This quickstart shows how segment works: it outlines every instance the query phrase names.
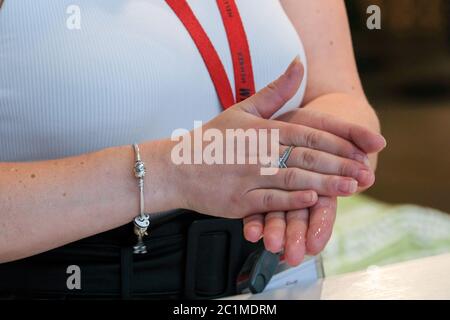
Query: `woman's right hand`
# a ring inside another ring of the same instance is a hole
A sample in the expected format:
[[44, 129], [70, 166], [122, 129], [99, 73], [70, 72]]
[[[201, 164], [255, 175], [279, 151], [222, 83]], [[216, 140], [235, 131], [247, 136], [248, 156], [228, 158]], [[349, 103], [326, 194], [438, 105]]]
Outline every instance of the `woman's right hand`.
[[[242, 129], [241, 135], [248, 129], [256, 129], [279, 130], [280, 150], [284, 150], [286, 145], [318, 150], [340, 157], [329, 157], [330, 161], [343, 161], [332, 166], [342, 165], [348, 168], [348, 176], [330, 175], [302, 169], [301, 159], [290, 158], [290, 168], [280, 169], [275, 175], [261, 175], [261, 164], [248, 164], [259, 159], [258, 151], [251, 153], [246, 145], [245, 164], [175, 164], [171, 160], [172, 171], [176, 171], [172, 185], [178, 185], [173, 190], [181, 197], [181, 206], [205, 214], [230, 218], [240, 218], [257, 213], [294, 210], [311, 207], [317, 202], [318, 195], [337, 196], [347, 196], [357, 192], [358, 177], [351, 174], [363, 169], [369, 169], [363, 160], [367, 155], [352, 143], [336, 135], [309, 127], [270, 119], [272, 115], [284, 105], [296, 92], [303, 76], [303, 67], [297, 57], [281, 77], [251, 97], [231, 107], [212, 120], [201, 127], [203, 133], [210, 129], [219, 130], [225, 138], [227, 129]], [[226, 159], [226, 141], [223, 140], [223, 159]], [[190, 138], [194, 137], [199, 128], [190, 132]], [[179, 143], [171, 141], [172, 148]], [[325, 160], [322, 166], [331, 166]], [[243, 150], [235, 150], [237, 154]]]

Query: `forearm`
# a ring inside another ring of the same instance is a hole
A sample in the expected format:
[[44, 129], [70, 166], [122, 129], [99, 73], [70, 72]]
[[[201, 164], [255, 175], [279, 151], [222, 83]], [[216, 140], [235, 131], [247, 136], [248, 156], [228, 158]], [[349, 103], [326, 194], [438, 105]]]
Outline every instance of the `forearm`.
[[[320, 111], [334, 116], [341, 119], [363, 126], [375, 132], [380, 133], [380, 124], [376, 113], [364, 97], [360, 95], [356, 96], [344, 93], [333, 93], [320, 96], [306, 104], [303, 108], [308, 108]], [[372, 168], [375, 170], [377, 162], [377, 154], [370, 154], [369, 158]]]
[[[0, 263], [32, 255], [102, 232], [109, 230], [132, 221], [139, 211], [139, 197], [137, 181], [132, 172], [134, 161], [134, 154], [131, 146], [111, 148], [96, 152], [79, 156], [47, 161], [18, 163], [0, 163]], [[170, 176], [162, 176], [166, 171], [167, 143], [159, 141], [141, 144], [141, 155], [146, 164], [148, 172], [145, 181], [145, 198], [146, 212], [156, 212], [177, 207], [176, 201], [169, 196], [169, 184]]]

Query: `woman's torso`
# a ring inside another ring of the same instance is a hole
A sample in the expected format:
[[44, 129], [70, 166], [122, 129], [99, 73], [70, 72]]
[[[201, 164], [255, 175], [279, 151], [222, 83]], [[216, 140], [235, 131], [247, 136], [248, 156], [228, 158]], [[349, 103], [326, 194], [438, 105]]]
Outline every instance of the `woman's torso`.
[[[192, 129], [195, 120], [208, 121], [222, 110], [209, 74], [197, 49], [182, 24], [163, 0], [80, 0], [76, 2], [80, 10], [80, 30], [67, 27], [67, 20], [74, 16], [66, 11], [74, 1], [66, 0], [5, 0], [0, 16], [0, 161], [25, 161], [57, 158], [89, 152], [108, 147], [170, 136], [173, 130], [179, 128]], [[278, 77], [298, 53], [306, 66], [303, 47], [294, 29], [277, 0], [236, 0], [248, 38], [257, 91]], [[234, 90], [233, 68], [227, 38], [215, 1], [189, 0], [190, 5], [215, 47], [223, 63]], [[284, 106], [283, 111], [300, 106], [307, 81], [304, 81], [296, 96]]]

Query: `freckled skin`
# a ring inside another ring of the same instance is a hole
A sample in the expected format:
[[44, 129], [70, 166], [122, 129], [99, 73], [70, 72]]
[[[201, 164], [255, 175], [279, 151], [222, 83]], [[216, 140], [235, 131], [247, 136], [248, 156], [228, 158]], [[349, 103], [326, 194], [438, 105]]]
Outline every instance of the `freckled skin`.
[[36, 176], [35, 174], [31, 174], [30, 176], [33, 180]]

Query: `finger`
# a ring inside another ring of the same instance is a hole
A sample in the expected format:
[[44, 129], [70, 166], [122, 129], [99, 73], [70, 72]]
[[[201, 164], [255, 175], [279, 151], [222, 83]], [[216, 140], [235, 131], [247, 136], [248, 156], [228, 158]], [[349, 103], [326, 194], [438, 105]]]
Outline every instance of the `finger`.
[[[337, 175], [354, 178], [358, 182], [358, 186], [366, 188], [370, 187], [375, 181], [375, 177], [373, 171], [367, 166], [357, 161], [337, 156], [324, 152], [312, 149], [300, 147], [297, 147], [292, 149], [291, 153], [287, 161], [287, 167], [294, 167], [329, 175]], [[282, 152], [288, 148], [284, 146], [280, 148]]]
[[285, 190], [315, 190], [319, 195], [336, 196], [348, 196], [357, 192], [358, 183], [354, 178], [331, 175], [327, 175], [298, 168], [288, 168], [286, 169], [279, 169], [275, 175], [265, 176], [261, 176], [259, 179], [259, 185], [264, 188], [273, 188]]
[[368, 156], [364, 152], [351, 142], [345, 139], [328, 132], [301, 125], [274, 121], [280, 130], [280, 140], [281, 144], [289, 146], [304, 147], [322, 151], [350, 159], [357, 160]]
[[280, 211], [278, 212], [272, 212], [268, 213], [265, 217], [265, 221], [263, 234], [264, 234], [263, 238], [265, 247], [270, 252], [277, 253], [281, 251], [283, 246], [286, 226], [285, 215], [285, 211]]
[[245, 111], [266, 119], [270, 118], [278, 110], [290, 99], [295, 95], [301, 83], [303, 76], [303, 66], [298, 55], [291, 63], [284, 73], [276, 80], [252, 96], [237, 105], [237, 107]]
[[254, 214], [243, 219], [244, 228], [243, 231], [245, 239], [249, 241], [254, 243], [260, 240], [263, 234], [264, 226], [264, 215], [262, 214]]
[[284, 253], [286, 262], [290, 265], [293, 266], [300, 264], [304, 257], [306, 249], [305, 248], [305, 241], [308, 223], [308, 219], [309, 213], [308, 209], [304, 209], [300, 210], [296, 210], [290, 211], [286, 214], [286, 240]]
[[308, 254], [315, 255], [322, 251], [327, 243], [331, 236], [334, 223], [336, 218], [337, 200], [335, 197], [325, 197], [321, 196], [316, 204], [310, 208], [309, 226], [307, 231], [306, 244]]
[[[360, 149], [366, 153], [372, 153], [381, 151], [386, 145], [386, 141], [383, 136], [364, 127], [332, 116], [316, 110], [306, 109], [301, 109], [299, 110], [295, 110], [296, 114], [295, 117], [301, 120], [301, 124], [320, 130], [326, 131], [350, 141], [354, 142]], [[293, 112], [289, 112], [280, 116], [278, 119], [282, 121], [287, 121], [291, 122], [293, 118]], [[360, 159], [363, 161], [369, 159]]]
[[273, 189], [255, 189], [246, 194], [244, 204], [249, 207], [247, 212], [256, 213], [264, 213], [274, 211], [285, 211], [306, 208], [315, 204], [317, 200], [318, 196], [316, 192], [311, 190], [303, 191], [288, 191]]

